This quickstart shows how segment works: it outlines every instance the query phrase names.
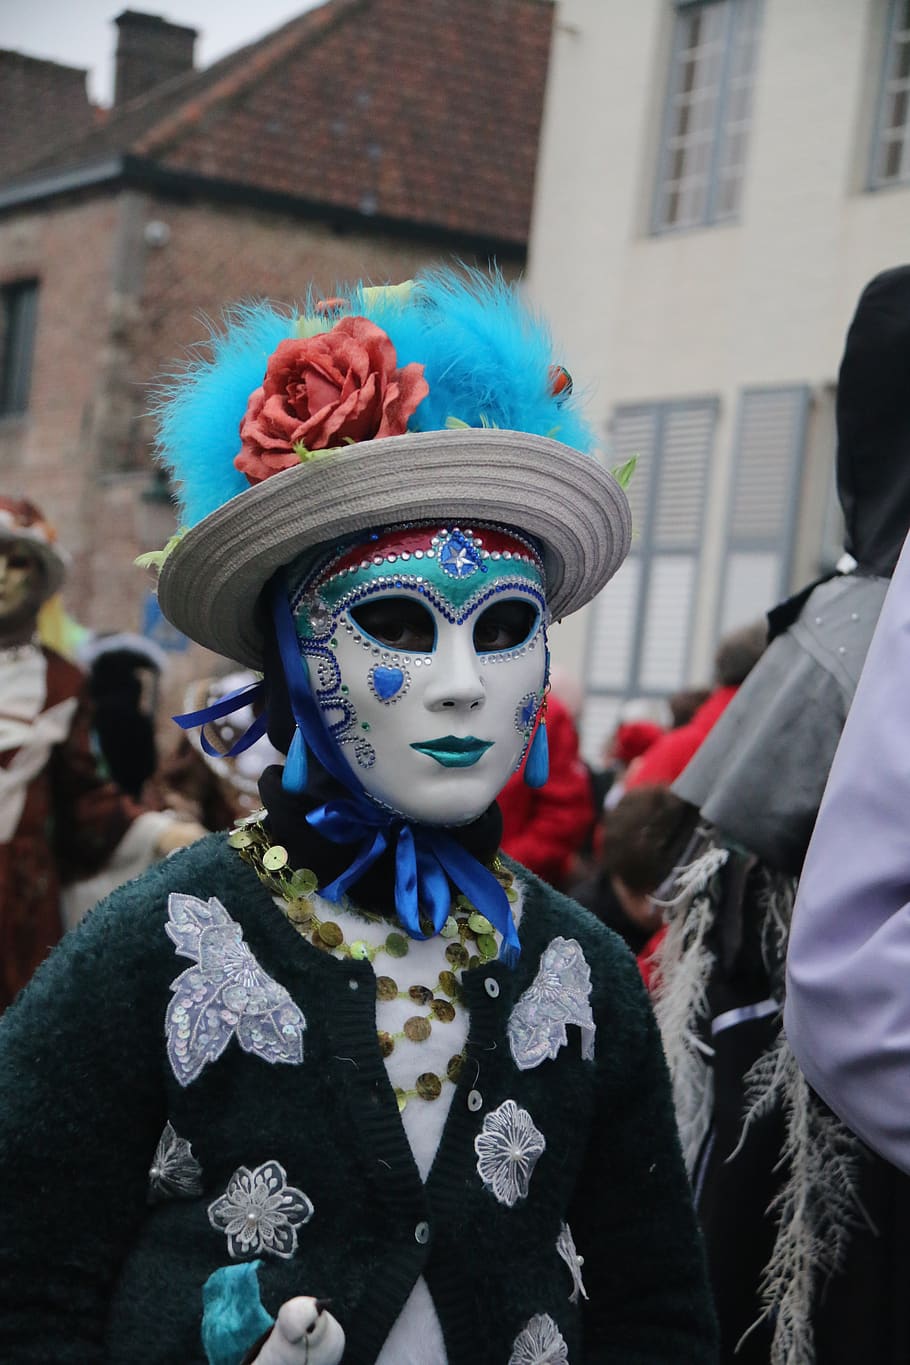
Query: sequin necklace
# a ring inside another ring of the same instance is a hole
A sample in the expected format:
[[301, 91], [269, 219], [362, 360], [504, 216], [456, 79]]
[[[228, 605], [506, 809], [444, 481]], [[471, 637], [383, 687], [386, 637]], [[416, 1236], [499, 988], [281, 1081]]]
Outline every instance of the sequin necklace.
[[[383, 954], [397, 960], [409, 954], [412, 940], [399, 930], [391, 929], [379, 944], [360, 937], [347, 943], [344, 930], [336, 920], [319, 918], [314, 902], [319, 880], [310, 869], [291, 869], [286, 848], [271, 844], [263, 822], [266, 812], [260, 811], [238, 823], [229, 836], [229, 843], [256, 873], [263, 885], [277, 897], [290, 924], [315, 947], [339, 958], [374, 961]], [[376, 978], [377, 1005], [397, 1000], [426, 1008], [428, 1013], [411, 1015], [400, 1030], [377, 1029], [377, 1039], [382, 1057], [388, 1059], [401, 1041], [418, 1044], [430, 1038], [434, 1025], [452, 1022], [461, 999], [459, 972], [496, 958], [500, 945], [491, 921], [477, 911], [463, 895], [457, 895], [439, 937], [448, 940], [444, 953], [448, 966], [439, 972], [435, 989], [415, 983], [403, 991], [392, 976], [380, 973]], [[464, 1059], [463, 1051], [450, 1056], [443, 1076], [430, 1071], [421, 1072], [412, 1087], [394, 1086], [399, 1111], [404, 1109], [411, 1098], [432, 1101], [440, 1097], [444, 1082], [457, 1083]], [[490, 866], [512, 904], [519, 898], [511, 874], [497, 856]], [[345, 903], [344, 910], [371, 924], [381, 924], [385, 917]], [[422, 922], [421, 928], [431, 936], [432, 925]]]

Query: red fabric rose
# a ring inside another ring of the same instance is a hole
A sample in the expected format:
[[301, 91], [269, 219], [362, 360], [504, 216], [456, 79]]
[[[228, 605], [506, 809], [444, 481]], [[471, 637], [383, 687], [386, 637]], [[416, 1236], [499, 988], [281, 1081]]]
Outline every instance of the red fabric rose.
[[312, 451], [404, 433], [411, 415], [429, 391], [421, 364], [415, 362], [399, 369], [394, 345], [384, 331], [364, 317], [345, 317], [329, 331], [305, 338], [283, 340], [269, 360], [264, 383], [250, 395], [246, 413], [240, 425], [241, 449], [233, 462], [252, 485], [300, 462], [297, 446]]

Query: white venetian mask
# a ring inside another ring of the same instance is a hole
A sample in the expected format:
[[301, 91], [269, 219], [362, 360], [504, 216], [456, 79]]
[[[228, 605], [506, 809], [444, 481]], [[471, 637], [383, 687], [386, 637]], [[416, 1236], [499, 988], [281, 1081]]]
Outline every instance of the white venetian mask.
[[542, 699], [546, 673], [546, 608], [543, 569], [537, 550], [515, 532], [477, 526], [471, 530], [436, 526], [385, 531], [312, 567], [291, 595], [291, 606], [312, 689], [327, 728], [364, 790], [382, 805], [416, 822], [447, 825], [465, 824], [483, 812], [517, 768], [525, 752]]

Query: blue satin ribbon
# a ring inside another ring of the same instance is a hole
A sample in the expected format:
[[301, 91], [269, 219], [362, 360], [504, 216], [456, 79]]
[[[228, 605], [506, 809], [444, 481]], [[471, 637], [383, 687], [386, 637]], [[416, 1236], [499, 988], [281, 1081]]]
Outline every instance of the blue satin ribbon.
[[364, 795], [356, 779], [327, 733], [310, 687], [300, 650], [283, 574], [279, 572], [272, 580], [272, 606], [278, 644], [294, 718], [306, 742], [325, 769], [351, 793], [350, 797], [335, 798], [307, 814], [307, 822], [331, 842], [342, 844], [360, 843], [351, 865], [319, 893], [335, 904], [394, 841], [395, 855], [395, 909], [408, 936], [421, 940], [428, 937], [420, 928], [421, 913], [432, 922], [434, 934], [440, 931], [449, 913], [449, 879], [502, 935], [499, 958], [512, 967], [520, 956], [520, 944], [506, 893], [494, 875], [440, 827], [415, 825], [375, 804]]
[[[265, 688], [264, 682], [258, 681], [226, 696], [206, 708], [173, 716], [173, 720], [184, 730], [202, 727], [210, 722], [240, 710], [264, 696]], [[236, 756], [247, 750], [266, 733], [268, 716], [264, 711], [253, 722], [239, 739], [225, 753], [215, 749], [206, 738], [203, 727], [200, 734], [201, 747], [207, 755], [218, 758], [228, 758]]]

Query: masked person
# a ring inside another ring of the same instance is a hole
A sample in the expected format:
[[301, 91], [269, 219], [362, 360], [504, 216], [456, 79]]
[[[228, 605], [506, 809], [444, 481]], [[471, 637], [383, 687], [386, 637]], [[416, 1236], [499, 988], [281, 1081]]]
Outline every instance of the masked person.
[[618, 940], [566, 898], [498, 855], [500, 819], [494, 798], [526, 754], [533, 781], [545, 778], [546, 624], [578, 608], [605, 584], [628, 551], [631, 519], [622, 489], [601, 467], [544, 327], [498, 277], [439, 273], [391, 290], [356, 289], [296, 316], [257, 306], [238, 315], [161, 406], [162, 455], [181, 488], [187, 530], [164, 557], [158, 592], [163, 613], [193, 639], [263, 674], [269, 733], [288, 759], [262, 776], [263, 810], [229, 835], [215, 834], [114, 895], [53, 956], [0, 1030], [0, 1154], [9, 1193], [0, 1209], [0, 1358], [68, 1362], [334, 1362], [409, 1365], [712, 1362], [715, 1332], [657, 1032], [633, 960]]
[[26, 499], [0, 497], [0, 1010], [9, 1004], [62, 934], [60, 888], [98, 872], [111, 859], [123, 866], [123, 878], [144, 869], [153, 859], [199, 836], [197, 827], [188, 829], [163, 813], [144, 812], [100, 773], [93, 750], [90, 707], [83, 673], [36, 638], [40, 608], [62, 587], [68, 562], [40, 508]]

